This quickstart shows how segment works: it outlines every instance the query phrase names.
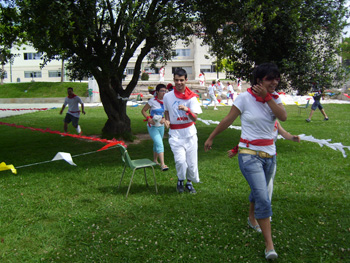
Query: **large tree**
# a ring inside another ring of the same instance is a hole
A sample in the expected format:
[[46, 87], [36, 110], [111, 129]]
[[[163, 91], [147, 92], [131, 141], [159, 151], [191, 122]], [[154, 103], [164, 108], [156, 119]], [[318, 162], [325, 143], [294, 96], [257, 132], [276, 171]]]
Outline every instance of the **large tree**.
[[11, 53], [11, 49], [15, 44], [20, 45], [24, 39], [25, 35], [20, 29], [18, 22], [18, 17], [15, 9], [10, 1], [3, 1], [0, 5], [0, 61], [1, 65], [0, 74], [1, 84], [3, 84], [4, 75], [5, 75], [4, 67], [7, 63], [11, 61], [16, 54]]
[[317, 82], [329, 86], [336, 85], [342, 76], [337, 60], [338, 46], [348, 13], [344, 0], [287, 0], [283, 1], [267, 0], [257, 0], [241, 1], [237, 0], [221, 1], [208, 1], [200, 0], [200, 19], [205, 42], [212, 47], [211, 52], [221, 58], [228, 58], [233, 62], [235, 74], [248, 79], [254, 66], [263, 62], [274, 62], [279, 66], [285, 77], [285, 82], [302, 92], [306, 92], [310, 87], [311, 82]]
[[[171, 58], [171, 51], [175, 41], [181, 38], [184, 39], [192, 33], [191, 24], [192, 15], [188, 8], [186, 1], [150, 0], [137, 1], [133, 0], [82, 0], [76, 1], [54, 0], [16, 0], [20, 12], [21, 22], [35, 48], [39, 51], [45, 52], [47, 61], [57, 58], [57, 54], [69, 59], [69, 67], [72, 77], [80, 79], [84, 76], [93, 75], [99, 86], [101, 100], [108, 119], [103, 129], [104, 134], [116, 136], [125, 136], [131, 133], [130, 122], [126, 112], [126, 99], [130, 96], [138, 81], [142, 62], [148, 54], [154, 59], [159, 58], [161, 62]], [[132, 79], [124, 89], [122, 85], [124, 71], [128, 63], [133, 56], [137, 56]], [[141, 48], [140, 53], [136, 54], [137, 48]]]

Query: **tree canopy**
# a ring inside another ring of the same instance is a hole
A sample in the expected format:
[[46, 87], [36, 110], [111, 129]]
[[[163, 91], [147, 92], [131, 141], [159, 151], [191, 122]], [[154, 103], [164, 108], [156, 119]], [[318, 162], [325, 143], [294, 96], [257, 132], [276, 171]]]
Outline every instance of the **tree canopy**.
[[276, 1], [272, 0], [254, 0], [246, 1], [232, 0], [230, 1], [200, 1], [200, 20], [205, 42], [211, 46], [211, 52], [221, 58], [227, 58], [234, 62], [234, 72], [237, 76], [249, 79], [250, 74], [254, 66], [264, 62], [275, 62], [280, 68], [283, 73], [285, 82], [302, 92], [306, 92], [313, 81], [329, 87], [338, 84], [343, 77], [342, 71], [337, 60], [339, 42], [348, 17], [348, 11], [345, 5], [345, 0], [311, 0], [307, 1], [297, 0]]
[[15, 9], [10, 1], [5, 2], [0, 5], [0, 62], [2, 66], [0, 76], [1, 80], [1, 84], [3, 83], [4, 73], [5, 73], [3, 69], [4, 65], [10, 61], [16, 54], [11, 54], [11, 49], [14, 45], [19, 44], [25, 39], [25, 34], [20, 29], [18, 21], [18, 17]]
[[[129, 97], [136, 85], [140, 72], [142, 59], [151, 54], [153, 59], [158, 59], [162, 62], [168, 60], [171, 56], [171, 51], [177, 39], [184, 39], [192, 34], [191, 23], [192, 15], [185, 1], [151, 0], [138, 1], [128, 0], [117, 1], [113, 0], [85, 0], [75, 1], [53, 0], [16, 0], [20, 13], [21, 21], [23, 28], [28, 34], [29, 39], [39, 51], [45, 52], [47, 61], [55, 59], [58, 54], [68, 59], [71, 76], [78, 79], [84, 76], [94, 76], [99, 86], [101, 100], [108, 118], [103, 131], [107, 134], [120, 135], [131, 132], [129, 119], [126, 114], [126, 103], [125, 98]], [[131, 80], [124, 90], [122, 86], [123, 74], [128, 63], [132, 57], [136, 58], [134, 73]], [[140, 53], [136, 54], [137, 48], [141, 48]]]
[[[211, 47], [211, 53], [230, 67], [236, 76], [248, 79], [254, 66], [263, 62], [275, 62], [281, 69], [285, 85], [306, 93], [312, 82], [317, 82], [324, 86], [330, 87], [338, 84], [343, 75], [336, 56], [339, 52], [338, 47], [348, 14], [344, 0], [287, 0], [283, 1], [269, 0], [250, 0], [246, 1], [236, 0], [215, 1], [197, 0], [190, 1], [178, 0], [174, 1], [162, 0], [84, 0], [76, 1], [54, 0], [6, 0], [16, 4], [11, 6], [2, 5], [1, 45], [7, 47], [11, 46], [13, 37], [17, 38], [19, 31], [26, 32], [26, 37], [39, 52], [44, 52], [46, 62], [59, 57], [69, 61], [68, 69], [72, 78], [79, 79], [85, 76], [94, 76], [99, 86], [101, 99], [108, 119], [102, 131], [116, 137], [131, 133], [130, 120], [126, 113], [126, 100], [134, 89], [139, 78], [142, 61], [148, 56], [155, 62], [166, 63], [171, 57], [173, 47], [177, 39], [184, 39], [195, 34]], [[124, 89], [122, 85], [124, 71], [131, 58], [136, 59], [133, 77]], [[4, 13], [5, 7], [12, 7]], [[8, 39], [6, 33], [11, 32]]]

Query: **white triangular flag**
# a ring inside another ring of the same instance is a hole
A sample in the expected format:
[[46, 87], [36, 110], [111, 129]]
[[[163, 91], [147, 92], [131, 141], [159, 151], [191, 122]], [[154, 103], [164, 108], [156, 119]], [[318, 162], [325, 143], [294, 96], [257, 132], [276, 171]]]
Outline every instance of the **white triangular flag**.
[[60, 152], [58, 152], [52, 160], [53, 161], [61, 160], [65, 160], [67, 162], [71, 165], [77, 166], [73, 161], [70, 153]]

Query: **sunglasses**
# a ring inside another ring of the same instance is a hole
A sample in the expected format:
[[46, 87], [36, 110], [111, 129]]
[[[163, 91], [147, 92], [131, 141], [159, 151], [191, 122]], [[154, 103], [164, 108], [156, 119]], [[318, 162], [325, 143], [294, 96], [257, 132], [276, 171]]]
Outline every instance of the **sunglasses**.
[[280, 80], [280, 78], [279, 77], [267, 76], [262, 79], [263, 80], [270, 81], [275, 80], [279, 82]]

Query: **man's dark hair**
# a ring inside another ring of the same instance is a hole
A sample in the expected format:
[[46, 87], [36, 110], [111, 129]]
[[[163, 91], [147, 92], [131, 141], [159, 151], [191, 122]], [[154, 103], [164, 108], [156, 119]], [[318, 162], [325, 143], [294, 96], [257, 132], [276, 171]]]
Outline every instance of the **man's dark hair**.
[[73, 92], [73, 88], [72, 87], [68, 87], [67, 90], [71, 89]]
[[186, 70], [185, 70], [181, 68], [177, 68], [174, 73], [174, 76], [177, 75], [181, 77], [181, 76], [185, 76], [185, 79], [187, 79], [187, 74]]
[[280, 72], [277, 66], [273, 63], [264, 63], [259, 65], [253, 70], [251, 82], [252, 87], [253, 86], [257, 84], [258, 84], [258, 79], [261, 80], [265, 77], [278, 78], [280, 78]]

